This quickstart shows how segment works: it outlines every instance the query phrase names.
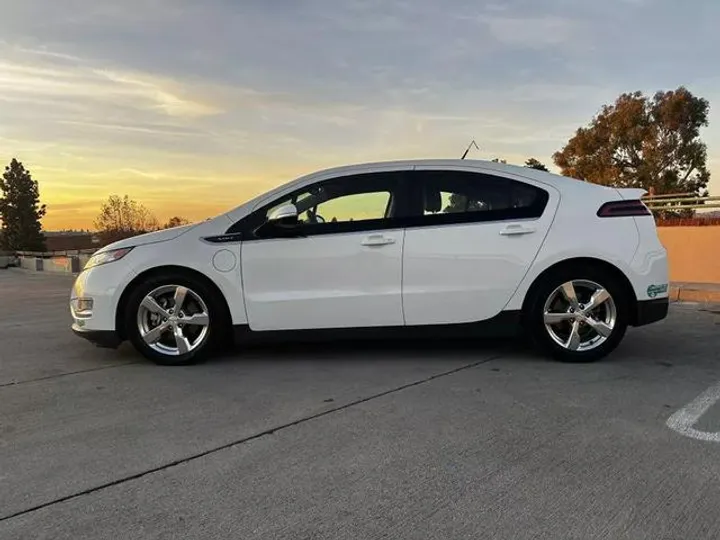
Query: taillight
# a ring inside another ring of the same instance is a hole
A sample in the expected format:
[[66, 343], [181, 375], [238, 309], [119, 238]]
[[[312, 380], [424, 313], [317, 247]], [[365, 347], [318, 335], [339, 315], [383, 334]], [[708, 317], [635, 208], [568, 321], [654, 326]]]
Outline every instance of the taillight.
[[597, 217], [616, 217], [639, 216], [645, 216], [652, 215], [651, 212], [645, 204], [639, 200], [626, 200], [624, 201], [615, 201], [606, 203], [601, 206], [597, 213]]

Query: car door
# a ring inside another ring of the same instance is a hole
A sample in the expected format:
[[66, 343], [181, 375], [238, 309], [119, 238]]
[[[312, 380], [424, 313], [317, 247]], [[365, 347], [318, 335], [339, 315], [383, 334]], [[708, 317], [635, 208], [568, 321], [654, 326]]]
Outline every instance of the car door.
[[414, 171], [410, 182], [413, 204], [405, 235], [403, 270], [403, 300], [406, 325], [467, 323], [485, 320], [497, 315], [505, 306], [529, 269], [547, 234], [559, 200], [559, 193], [554, 188], [528, 180], [468, 170], [427, 169]]
[[[349, 175], [320, 181], [280, 197], [258, 209], [248, 220], [252, 230], [245, 232], [241, 247], [241, 262], [243, 289], [249, 325], [253, 331], [395, 326], [403, 325], [401, 286], [404, 231], [398, 222], [401, 205], [402, 170]], [[272, 211], [289, 203], [296, 205], [298, 218], [293, 228], [282, 233], [264, 225]]]

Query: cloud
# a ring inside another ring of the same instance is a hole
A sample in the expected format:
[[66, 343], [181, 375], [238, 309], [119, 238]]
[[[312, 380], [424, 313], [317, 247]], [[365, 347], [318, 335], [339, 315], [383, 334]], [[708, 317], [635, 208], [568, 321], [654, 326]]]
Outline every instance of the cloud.
[[217, 114], [223, 111], [215, 106], [190, 97], [181, 96], [184, 91], [182, 84], [172, 81], [154, 79], [148, 75], [101, 69], [92, 72], [118, 85], [117, 91], [122, 95], [150, 102], [153, 109], [162, 111], [171, 116], [194, 117]]
[[127, 125], [109, 122], [94, 122], [74, 120], [59, 120], [58, 123], [66, 125], [87, 128], [94, 130], [126, 132], [140, 134], [160, 135], [174, 137], [190, 137], [198, 135], [197, 131], [183, 128], [153, 124], [145, 125]]
[[45, 57], [53, 59], [65, 60], [75, 62], [80, 62], [83, 60], [76, 56], [64, 53], [57, 52], [49, 50], [45, 48], [27, 48], [20, 46], [18, 46], [14, 49], [19, 52], [24, 53], [35, 56]]
[[[79, 100], [125, 107], [142, 111], [153, 111], [172, 117], [193, 118], [221, 113], [220, 109], [197, 96], [202, 90], [181, 82], [128, 71], [94, 67], [91, 62], [83, 61], [73, 55], [15, 47], [14, 52], [23, 53], [24, 59], [0, 60], [0, 93], [4, 102], [36, 103], [51, 102], [62, 104], [77, 104]], [[58, 59], [66, 62], [53, 61]]]
[[534, 48], [562, 45], [570, 41], [576, 37], [579, 27], [578, 22], [562, 17], [549, 15], [533, 17], [518, 17], [483, 14], [478, 17], [479, 22], [483, 23], [497, 40], [507, 45]]

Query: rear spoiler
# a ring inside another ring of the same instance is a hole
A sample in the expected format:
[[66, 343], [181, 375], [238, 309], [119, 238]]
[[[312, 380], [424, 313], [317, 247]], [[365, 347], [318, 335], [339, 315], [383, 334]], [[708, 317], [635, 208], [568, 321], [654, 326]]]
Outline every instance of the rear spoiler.
[[639, 200], [649, 192], [642, 188], [616, 188], [616, 190], [621, 197], [625, 200]]

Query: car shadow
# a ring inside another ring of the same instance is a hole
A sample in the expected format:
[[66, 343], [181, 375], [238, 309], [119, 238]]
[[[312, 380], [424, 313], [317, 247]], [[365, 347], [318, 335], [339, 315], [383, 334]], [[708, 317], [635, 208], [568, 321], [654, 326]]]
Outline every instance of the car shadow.
[[[538, 351], [523, 337], [483, 337], [448, 337], [402, 338], [388, 337], [369, 339], [344, 338], [327, 340], [285, 338], [281, 341], [268, 340], [247, 342], [239, 340], [208, 358], [205, 363], [219, 364], [236, 362], [253, 363], [300, 361], [325, 362], [380, 362], [404, 360], [411, 361], [466, 360], [470, 363], [487, 358], [498, 359], [505, 363], [559, 363]], [[654, 326], [637, 329], [630, 329], [617, 349], [604, 358], [592, 363], [565, 364], [580, 367], [594, 364], [635, 366], [639, 367], [651, 364], [667, 367], [699, 360], [703, 356], [707, 356], [708, 342], [684, 334], [689, 332], [674, 321], [667, 321]], [[149, 364], [127, 341], [117, 351], [123, 359]]]
[[405, 339], [388, 338], [384, 339], [364, 340], [353, 339], [317, 342], [298, 340], [289, 340], [277, 343], [269, 342], [259, 342], [247, 344], [237, 343], [207, 361], [217, 363], [242, 361], [247, 362], [286, 362], [290, 360], [306, 360], [336, 362], [347, 361], [429, 360], [466, 358], [470, 361], [499, 356], [532, 354], [532, 350], [523, 341], [496, 338], [474, 339], [469, 338], [457, 339]]

